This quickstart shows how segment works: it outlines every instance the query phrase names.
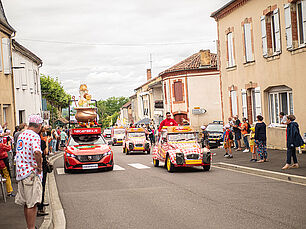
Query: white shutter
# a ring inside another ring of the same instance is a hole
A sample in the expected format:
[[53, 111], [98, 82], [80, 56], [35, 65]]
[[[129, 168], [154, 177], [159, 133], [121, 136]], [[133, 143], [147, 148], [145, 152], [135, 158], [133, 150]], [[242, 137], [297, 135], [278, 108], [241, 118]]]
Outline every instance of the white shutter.
[[231, 97], [232, 109], [231, 107], [232, 111], [232, 114], [233, 116], [238, 115], [237, 102], [237, 92], [235, 91], [231, 91]]
[[232, 62], [231, 47], [231, 36], [232, 34], [230, 33], [228, 34], [227, 35], [227, 44], [228, 48], [227, 46], [228, 50], [228, 67], [231, 67], [232, 66]]
[[266, 25], [265, 16], [263, 16], [261, 17], [261, 21], [262, 37], [262, 42], [263, 56], [266, 57], [268, 53], [267, 46], [267, 40]]
[[246, 54], [245, 52], [246, 58], [246, 62], [253, 61], [252, 45], [251, 34], [251, 24], [244, 24], [244, 32], [245, 44], [245, 48]]
[[280, 27], [279, 10], [278, 8], [273, 11], [274, 19], [275, 35], [276, 42], [275, 40], [276, 47], [276, 51], [277, 53], [281, 52], [281, 44]]
[[33, 70], [32, 69], [28, 69], [28, 73], [29, 87], [31, 92], [35, 91], [34, 90], [34, 85]]
[[263, 114], [262, 113], [261, 102], [261, 94], [260, 87], [256, 87], [258, 88], [255, 88], [255, 110], [256, 108], [255, 112], [256, 116], [259, 115]]
[[291, 49], [293, 47], [292, 38], [292, 30], [291, 15], [290, 2], [289, 4], [285, 4], [284, 7], [285, 24], [286, 32], [287, 49]]
[[303, 26], [304, 40], [304, 44], [306, 44], [306, 0], [302, 0], [301, 2], [302, 6], [302, 10], [303, 22]]
[[242, 89], [241, 91], [242, 95], [242, 114], [243, 118], [248, 118], [247, 109], [247, 94], [246, 89]]
[[2, 38], [3, 54], [3, 62], [4, 70], [4, 74], [10, 74], [12, 73], [11, 56], [11, 52], [10, 39], [8, 38]]

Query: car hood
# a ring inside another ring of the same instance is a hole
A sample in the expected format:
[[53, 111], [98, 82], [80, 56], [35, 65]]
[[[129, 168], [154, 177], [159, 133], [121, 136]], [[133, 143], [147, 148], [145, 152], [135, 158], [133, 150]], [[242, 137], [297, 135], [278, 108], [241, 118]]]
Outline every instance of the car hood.
[[129, 138], [128, 141], [133, 143], [134, 144], [143, 144], [147, 142], [146, 138]]
[[91, 155], [102, 154], [107, 152], [111, 150], [109, 146], [105, 144], [106, 145], [84, 145], [68, 146], [66, 152], [75, 154], [76, 155]]

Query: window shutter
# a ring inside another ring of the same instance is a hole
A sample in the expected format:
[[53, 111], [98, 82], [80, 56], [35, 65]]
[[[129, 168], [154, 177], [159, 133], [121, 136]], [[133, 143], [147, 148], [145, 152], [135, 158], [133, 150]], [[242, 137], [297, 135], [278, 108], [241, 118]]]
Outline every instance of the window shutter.
[[227, 43], [228, 57], [228, 67], [231, 67], [232, 66], [232, 62], [231, 47], [231, 33], [227, 34]]
[[285, 22], [286, 33], [287, 49], [291, 49], [293, 47], [292, 38], [292, 26], [291, 17], [290, 2], [289, 4], [285, 4], [284, 6]]
[[11, 54], [10, 39], [8, 38], [2, 38], [3, 52], [3, 60], [4, 74], [11, 74], [12, 72], [11, 58]]
[[183, 101], [183, 95], [182, 86], [182, 82], [175, 82], [174, 85], [174, 89], [175, 101]]
[[29, 85], [30, 90], [33, 94], [34, 88], [34, 83], [33, 74], [33, 70], [32, 69], [28, 69], [28, 73]]
[[306, 38], [305, 40], [306, 34], [306, 0], [302, 0], [301, 2], [302, 6], [302, 12], [303, 20], [303, 24], [304, 40], [304, 44], [306, 44]]
[[233, 116], [238, 115], [237, 102], [237, 92], [235, 91], [231, 91], [231, 97], [232, 109], [231, 107], [232, 111], [232, 114]]
[[259, 115], [263, 114], [262, 113], [261, 102], [261, 94], [260, 87], [256, 87], [258, 88], [255, 88], [255, 107], [256, 111], [255, 109], [256, 116]]
[[262, 37], [262, 44], [263, 52], [263, 56], [266, 57], [268, 53], [267, 46], [267, 40], [266, 25], [265, 16], [263, 16], [261, 17], [261, 21]]
[[242, 115], [244, 118], [248, 118], [247, 109], [247, 94], [246, 89], [242, 89], [241, 91], [242, 95]]
[[246, 58], [246, 62], [252, 61], [253, 59], [252, 47], [251, 32], [251, 24], [244, 24], [244, 32], [245, 42]]
[[280, 27], [279, 10], [278, 8], [273, 11], [274, 17], [275, 34], [276, 42], [275, 41], [276, 45], [276, 53], [281, 52], [281, 44]]

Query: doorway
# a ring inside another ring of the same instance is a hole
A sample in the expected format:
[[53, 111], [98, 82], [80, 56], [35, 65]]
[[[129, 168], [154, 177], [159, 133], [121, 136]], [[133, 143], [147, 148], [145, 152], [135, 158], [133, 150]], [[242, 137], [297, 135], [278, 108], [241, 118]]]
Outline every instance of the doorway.
[[184, 119], [187, 120], [187, 114], [179, 113], [180, 114], [176, 114], [174, 115], [174, 119], [179, 125], [183, 125], [183, 121]]

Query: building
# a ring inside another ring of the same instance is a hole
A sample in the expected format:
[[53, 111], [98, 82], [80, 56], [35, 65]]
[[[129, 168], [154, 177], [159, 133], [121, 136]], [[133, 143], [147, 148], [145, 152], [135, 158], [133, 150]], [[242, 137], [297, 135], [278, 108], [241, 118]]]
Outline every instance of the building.
[[192, 55], [186, 59], [159, 74], [162, 79], [162, 86], [164, 98], [163, 97], [165, 112], [170, 112], [173, 114], [174, 118], [179, 124], [183, 124], [183, 121], [188, 123], [198, 130], [201, 125], [207, 124], [216, 120], [221, 120], [221, 108], [220, 85], [220, 76], [217, 67], [217, 55], [212, 53], [208, 50], [200, 50], [200, 51]]
[[9, 24], [5, 15], [3, 6], [0, 0], [0, 37], [1, 47], [0, 70], [0, 83], [1, 87], [0, 94], [0, 124], [7, 123], [9, 129], [13, 130], [15, 126], [15, 114], [14, 93], [14, 82], [12, 70], [12, 51], [11, 40], [15, 35], [16, 32]]
[[306, 114], [305, 101], [306, 93], [304, 89], [306, 54], [306, 1], [284, 0], [233, 0], [210, 15], [217, 21], [218, 35], [218, 49], [221, 74], [221, 84], [223, 116], [223, 120], [230, 116], [235, 115], [248, 118], [250, 123], [256, 122], [256, 115], [263, 115], [265, 123], [270, 126], [267, 129], [267, 142], [268, 146], [281, 149], [286, 147], [286, 133], [285, 126], [280, 125], [279, 113], [294, 114], [297, 118], [302, 133], [306, 132]]
[[30, 51], [17, 42], [18, 41], [13, 40], [13, 61], [14, 71], [13, 69], [14, 77], [15, 97], [16, 115], [16, 119], [17, 125], [27, 121], [28, 116], [32, 114], [37, 114], [42, 112], [41, 93], [40, 78], [39, 69], [42, 65], [42, 60]]
[[132, 101], [132, 109], [134, 113], [134, 124], [141, 120], [147, 118], [151, 119], [155, 126], [159, 125], [162, 120], [164, 115], [163, 102], [163, 93], [161, 81], [161, 77], [159, 76], [152, 78], [151, 75], [151, 69], [147, 69], [147, 82], [135, 89], [135, 97], [133, 97], [134, 101]]
[[120, 109], [120, 114], [119, 118], [121, 126], [122, 125], [127, 126], [131, 123], [132, 123], [131, 105], [131, 101], [128, 101], [127, 103], [123, 105]]

